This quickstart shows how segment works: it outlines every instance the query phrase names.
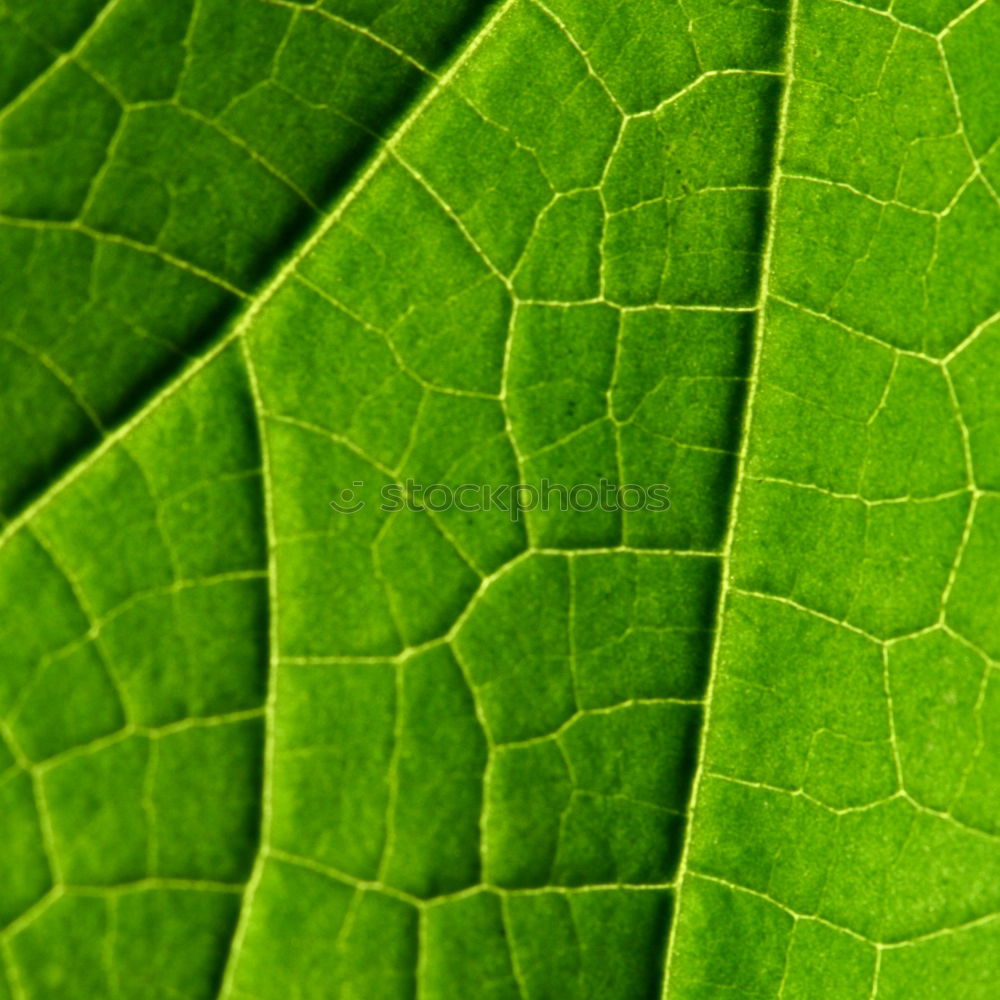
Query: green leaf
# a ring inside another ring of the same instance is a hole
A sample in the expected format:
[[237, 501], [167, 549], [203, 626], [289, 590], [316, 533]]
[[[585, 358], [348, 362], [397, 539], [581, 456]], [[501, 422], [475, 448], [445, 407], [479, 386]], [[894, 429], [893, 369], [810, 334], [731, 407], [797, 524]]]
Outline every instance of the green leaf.
[[[0, 1000], [320, 1000], [619, 1000], [991, 998], [1000, 957], [1000, 583], [1000, 412], [994, 400], [1000, 362], [1000, 109], [989, 68], [1000, 37], [995, 1], [897, 0], [890, 12], [842, 0], [658, 3], [543, 0], [238, 0], [2, 0], [0, 15], [0, 360], [4, 365], [0, 561], [0, 859]], [[433, 499], [384, 510], [383, 497], [445, 488], [596, 487], [601, 481], [669, 491], [669, 509], [577, 501], [571, 509], [469, 509]]]

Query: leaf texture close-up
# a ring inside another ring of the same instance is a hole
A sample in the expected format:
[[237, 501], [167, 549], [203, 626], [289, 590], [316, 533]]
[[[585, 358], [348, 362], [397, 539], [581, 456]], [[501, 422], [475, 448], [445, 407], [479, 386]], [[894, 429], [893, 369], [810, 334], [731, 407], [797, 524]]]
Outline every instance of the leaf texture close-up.
[[[0, 0], [0, 859], [0, 1000], [995, 1000], [1000, 991], [1000, 2], [987, 0]], [[669, 504], [516, 504], [556, 483], [578, 498], [598, 483], [669, 496]], [[515, 498], [505, 505], [415, 502], [415, 485]]]

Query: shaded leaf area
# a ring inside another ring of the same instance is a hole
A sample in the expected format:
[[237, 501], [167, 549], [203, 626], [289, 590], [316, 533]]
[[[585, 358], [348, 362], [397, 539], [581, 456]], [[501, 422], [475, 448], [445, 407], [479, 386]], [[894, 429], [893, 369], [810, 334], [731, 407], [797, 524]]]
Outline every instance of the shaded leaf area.
[[795, 18], [791, 76], [780, 142], [772, 245], [746, 453], [740, 476], [704, 754], [698, 781], [667, 992], [669, 997], [896, 998], [926, 996], [993, 997], [1000, 943], [1000, 725], [997, 453], [1000, 439], [994, 402], [1000, 334], [1000, 202], [995, 158], [1000, 118], [980, 90], [986, 52], [1000, 40], [997, 5], [896, 4], [891, 15], [825, 2], [802, 4]]
[[389, 133], [394, 116], [429, 82], [460, 36], [480, 15], [486, 0], [326, 2], [309, 5], [281, 0], [65, 0], [59, 3], [7, 0], [0, 6], [0, 43], [5, 51], [0, 86], [0, 364], [11, 373], [0, 392], [0, 416], [10, 433], [0, 461], [0, 510], [10, 516], [200, 351], [314, 221], [372, 147]]
[[[2, 954], [16, 997], [325, 996], [649, 997], [659, 988], [698, 731], [751, 336], [777, 99], [780, 14], [707, 4], [690, 26], [680, 8], [626, 7], [597, 19], [590, 4], [517, 2], [499, 8], [225, 335], [12, 523], [3, 535], [12, 671], [6, 716], [11, 857], [33, 859], [9, 886]], [[426, 483], [595, 483], [670, 484], [670, 511], [550, 513], [379, 511], [377, 490], [410, 477]], [[369, 505], [355, 516], [335, 513], [327, 501], [357, 480]], [[163, 942], [182, 938], [184, 951], [164, 962]]]

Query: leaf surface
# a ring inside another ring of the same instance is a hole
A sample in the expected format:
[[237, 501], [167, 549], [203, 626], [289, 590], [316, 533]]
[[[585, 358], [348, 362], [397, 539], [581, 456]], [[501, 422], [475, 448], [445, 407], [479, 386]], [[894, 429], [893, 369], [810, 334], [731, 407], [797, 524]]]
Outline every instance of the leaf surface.
[[[541, 3], [217, 2], [5, 3], [0, 27], [12, 53], [0, 126], [3, 341], [12, 376], [0, 399], [15, 445], [5, 453], [1, 555], [4, 855], [13, 874], [0, 889], [5, 990], [17, 1000], [117, 998], [589, 998], [990, 996], [1000, 951], [1000, 804], [996, 795], [997, 469], [998, 109], [985, 79], [1000, 25], [997, 4], [897, 3], [891, 13], [833, 0], [778, 5]], [[383, 489], [598, 483], [670, 487], [670, 510], [542, 510], [380, 509]], [[346, 490], [365, 506], [347, 515], [329, 504]]]

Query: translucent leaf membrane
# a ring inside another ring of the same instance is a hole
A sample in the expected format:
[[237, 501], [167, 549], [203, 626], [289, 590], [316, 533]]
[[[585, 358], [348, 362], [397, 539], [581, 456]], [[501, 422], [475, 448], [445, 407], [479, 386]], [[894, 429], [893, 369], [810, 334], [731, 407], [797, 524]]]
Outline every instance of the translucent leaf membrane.
[[0, 889], [5, 971], [13, 997], [210, 996], [219, 976], [257, 849], [267, 681], [267, 591], [259, 448], [252, 404], [241, 362], [232, 347], [205, 365], [196, 379], [164, 394], [136, 421], [31, 509], [31, 517], [5, 532], [0, 550], [4, 663], [0, 691], [4, 868], [11, 873]]
[[1000, 285], [1000, 204], [989, 156], [1000, 121], [980, 99], [984, 46], [1000, 38], [996, 5], [909, 3], [886, 13], [839, 3], [809, 2], [794, 9], [754, 375], [748, 397], [748, 435], [738, 474], [706, 726], [665, 991], [667, 997], [899, 998], [928, 995], [984, 999], [993, 994], [1000, 941], [1000, 795], [994, 779], [1000, 746], [997, 664], [1000, 640], [995, 564], [1000, 550], [993, 464], [998, 426], [983, 391], [997, 382], [995, 313]]
[[[725, 517], [750, 347], [773, 131], [781, 87], [771, 60], [701, 57], [694, 35], [671, 33], [678, 11], [632, 10], [607, 26], [621, 44], [606, 43], [588, 5], [503, 4], [408, 118], [247, 329], [247, 344], [264, 420], [273, 545], [274, 710], [263, 845], [224, 989], [236, 997], [278, 997], [295, 988], [379, 997], [649, 996], [659, 988], [705, 689]], [[670, 482], [670, 511], [543, 511], [384, 510], [379, 493], [406, 484], [596, 483], [599, 478], [646, 487]], [[679, 62], [676, 79], [636, 78], [620, 66], [635, 35], [661, 42]], [[364, 508], [347, 516], [325, 502], [348, 485]], [[323, 923], [288, 955], [284, 928]]]

